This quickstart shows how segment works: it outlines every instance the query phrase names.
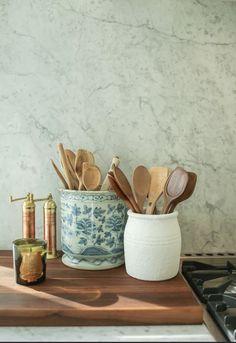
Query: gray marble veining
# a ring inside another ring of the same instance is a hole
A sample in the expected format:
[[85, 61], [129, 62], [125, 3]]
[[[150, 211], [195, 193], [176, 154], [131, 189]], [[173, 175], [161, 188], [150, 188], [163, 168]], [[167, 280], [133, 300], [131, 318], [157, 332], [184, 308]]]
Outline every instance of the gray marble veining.
[[[178, 207], [183, 243], [182, 252], [210, 252], [235, 251], [236, 162], [235, 158], [236, 126], [236, 1], [206, 0], [76, 0], [20, 1], [0, 0], [0, 190], [1, 235], [0, 248], [11, 248], [11, 240], [21, 236], [21, 204], [8, 204], [8, 195], [21, 196], [30, 191], [41, 198], [51, 191], [58, 201], [59, 182], [50, 164], [50, 157], [58, 162], [56, 147], [59, 142], [72, 149], [84, 147], [94, 152], [98, 163], [104, 175], [114, 154], [120, 156], [122, 168], [129, 176], [136, 165], [166, 165], [172, 168], [179, 164], [198, 173], [197, 189], [191, 199]], [[42, 205], [37, 203], [37, 223], [38, 237], [42, 231]]]

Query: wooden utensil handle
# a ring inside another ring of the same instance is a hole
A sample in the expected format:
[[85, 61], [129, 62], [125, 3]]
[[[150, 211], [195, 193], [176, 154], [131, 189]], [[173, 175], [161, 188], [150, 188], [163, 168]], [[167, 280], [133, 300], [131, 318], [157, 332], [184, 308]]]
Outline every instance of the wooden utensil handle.
[[66, 189], [70, 188], [69, 187], [64, 177], [60, 171], [57, 167], [53, 160], [51, 158], [51, 162], [56, 172], [63, 184]]
[[168, 212], [168, 210], [171, 204], [169, 203], [165, 204], [164, 204], [162, 211], [162, 214], [167, 214]]
[[137, 203], [134, 198], [130, 198], [130, 200], [129, 198], [130, 202], [135, 210], [136, 213], [142, 213], [142, 211]]
[[71, 178], [67, 162], [67, 160], [63, 145], [64, 144], [60, 143], [58, 145], [58, 149], [63, 166], [65, 174], [66, 180], [69, 186], [69, 189], [73, 189], [73, 180], [72, 182]]
[[67, 156], [67, 160], [70, 176], [71, 176], [71, 180], [73, 180], [74, 189], [76, 189], [76, 191], [79, 187], [79, 182], [76, 176], [73, 165], [72, 166], [71, 161], [67, 155], [66, 158]]
[[[107, 174], [101, 187], [101, 191], [109, 190], [110, 189], [110, 185], [108, 177], [108, 172]], [[107, 172], [112, 171], [114, 167], [114, 166], [118, 166], [120, 162], [119, 157], [115, 156], [116, 157], [113, 157], [110, 167], [109, 171]]]
[[[112, 188], [119, 198], [125, 202], [128, 208], [129, 208], [134, 212], [136, 212], [135, 208], [133, 206], [130, 201], [126, 198], [125, 197], [125, 196], [122, 191], [119, 187], [119, 186], [116, 182], [114, 178], [110, 173], [109, 171], [108, 174], [108, 180], [112, 186]], [[121, 199], [120, 194], [122, 194], [122, 198]]]
[[152, 202], [150, 202], [147, 204], [146, 213], [147, 214], [153, 214], [156, 206], [157, 201], [158, 201], [163, 193], [163, 191], [156, 200]]
[[77, 172], [76, 170], [75, 173], [75, 174], [77, 178], [79, 185], [78, 186], [78, 190], [84, 190], [84, 184], [83, 186], [82, 176], [80, 176]]

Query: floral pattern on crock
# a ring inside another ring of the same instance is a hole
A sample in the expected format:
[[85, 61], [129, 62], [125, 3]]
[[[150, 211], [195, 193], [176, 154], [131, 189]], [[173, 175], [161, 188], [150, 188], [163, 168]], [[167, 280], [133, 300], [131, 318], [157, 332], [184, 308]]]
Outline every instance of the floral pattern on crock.
[[123, 254], [123, 240], [124, 230], [127, 219], [127, 208], [124, 203], [117, 198], [111, 200], [111, 195], [108, 200], [103, 196], [102, 201], [96, 195], [96, 199], [91, 198], [91, 193], [89, 196], [89, 201], [83, 201], [87, 199], [83, 195], [83, 199], [72, 200], [70, 196], [69, 202], [66, 197], [61, 197], [61, 214], [62, 236], [62, 248], [64, 252], [72, 256], [77, 254], [85, 256], [100, 256], [116, 254]]

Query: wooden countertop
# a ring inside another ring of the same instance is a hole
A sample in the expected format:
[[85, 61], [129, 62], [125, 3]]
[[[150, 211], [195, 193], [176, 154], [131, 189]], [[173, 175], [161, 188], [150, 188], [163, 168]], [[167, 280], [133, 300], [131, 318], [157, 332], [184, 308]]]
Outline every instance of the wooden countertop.
[[54, 326], [105, 325], [143, 325], [166, 324], [201, 324], [203, 320], [203, 308], [197, 301], [188, 285], [180, 274], [170, 280], [158, 282], [149, 282], [134, 279], [127, 274], [124, 266], [113, 269], [101, 271], [89, 271], [73, 269], [66, 266], [59, 259], [47, 260], [47, 279], [41, 284], [34, 286], [22, 286], [15, 283], [11, 251], [0, 251], [0, 326]]

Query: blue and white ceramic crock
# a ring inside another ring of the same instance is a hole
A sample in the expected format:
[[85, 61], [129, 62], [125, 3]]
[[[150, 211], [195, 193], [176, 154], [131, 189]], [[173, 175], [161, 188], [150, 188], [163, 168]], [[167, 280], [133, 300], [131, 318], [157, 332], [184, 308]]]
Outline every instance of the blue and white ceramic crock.
[[60, 189], [61, 209], [61, 236], [62, 250], [64, 254], [61, 261], [66, 265], [73, 268], [92, 270], [97, 270], [108, 269], [120, 266], [124, 263], [124, 247], [123, 243], [124, 231], [127, 219], [127, 208], [123, 201], [113, 192], [107, 191], [84, 191], [68, 190]]

